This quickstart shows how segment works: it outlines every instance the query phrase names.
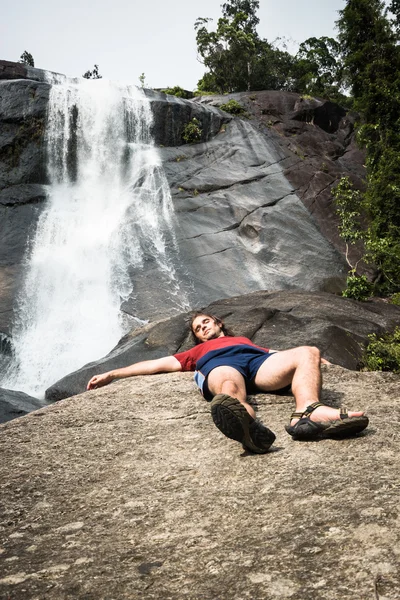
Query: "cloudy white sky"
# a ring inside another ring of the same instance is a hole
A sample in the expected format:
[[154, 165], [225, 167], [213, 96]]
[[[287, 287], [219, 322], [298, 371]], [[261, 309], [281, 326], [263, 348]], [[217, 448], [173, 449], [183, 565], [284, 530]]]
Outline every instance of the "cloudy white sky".
[[[197, 60], [194, 26], [197, 17], [210, 17], [216, 20], [221, 16], [221, 0], [98, 0], [94, 2], [86, 0], [69, 0], [63, 3], [52, 0], [20, 0], [16, 2], [0, 0], [0, 59], [17, 61], [25, 49], [34, 56], [36, 67], [74, 76], [81, 75], [96, 63], [103, 77], [138, 84], [138, 78], [144, 71], [147, 85], [155, 88], [178, 85], [190, 90], [194, 90], [205, 69]], [[338, 17], [338, 11], [345, 6], [345, 0], [260, 0], [258, 32], [260, 36], [272, 42], [277, 36], [291, 39], [291, 50], [295, 50], [295, 42], [299, 43], [312, 36], [336, 36], [334, 24]]]

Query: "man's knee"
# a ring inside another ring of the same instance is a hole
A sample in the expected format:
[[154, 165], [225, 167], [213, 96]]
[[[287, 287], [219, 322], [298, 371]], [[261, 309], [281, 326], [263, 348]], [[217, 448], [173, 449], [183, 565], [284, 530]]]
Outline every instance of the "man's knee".
[[207, 380], [210, 391], [215, 394], [219, 393], [223, 390], [225, 391], [229, 388], [231, 394], [239, 393], [245, 386], [244, 379], [242, 375], [234, 368], [221, 366], [212, 370], [208, 376]]
[[228, 377], [223, 377], [225, 378], [220, 378], [216, 381], [208, 382], [209, 388], [212, 392], [216, 393], [220, 393], [228, 390], [231, 395], [237, 394], [240, 390], [242, 386], [238, 385], [238, 382], [233, 379]]
[[297, 348], [297, 349], [302, 359], [313, 359], [317, 362], [319, 362], [321, 357], [320, 351], [317, 347], [313, 346], [301, 346]]

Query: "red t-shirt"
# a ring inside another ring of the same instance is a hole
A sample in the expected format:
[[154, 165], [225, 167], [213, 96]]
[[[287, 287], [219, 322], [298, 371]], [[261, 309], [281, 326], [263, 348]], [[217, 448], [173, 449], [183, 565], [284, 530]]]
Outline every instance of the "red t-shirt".
[[209, 352], [223, 348], [241, 345], [249, 345], [268, 352], [270, 350], [256, 345], [249, 339], [245, 337], [222, 336], [199, 344], [187, 351], [179, 353], [174, 355], [180, 363], [182, 367], [182, 371], [195, 371], [197, 361]]

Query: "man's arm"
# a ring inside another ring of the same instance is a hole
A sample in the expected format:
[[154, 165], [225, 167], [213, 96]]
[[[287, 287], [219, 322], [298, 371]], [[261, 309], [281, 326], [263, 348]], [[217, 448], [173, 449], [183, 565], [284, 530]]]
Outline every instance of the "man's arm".
[[90, 380], [87, 385], [87, 390], [94, 389], [106, 385], [115, 379], [119, 379], [129, 377], [140, 375], [145, 375], [166, 372], [174, 372], [181, 371], [182, 367], [179, 361], [172, 355], [158, 359], [142, 361], [123, 368], [118, 369], [94, 376]]

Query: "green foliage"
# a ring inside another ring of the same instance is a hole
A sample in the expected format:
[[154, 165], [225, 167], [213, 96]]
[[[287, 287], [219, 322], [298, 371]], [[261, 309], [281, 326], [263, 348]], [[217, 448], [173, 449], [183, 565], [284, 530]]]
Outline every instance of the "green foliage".
[[180, 98], [189, 99], [192, 95], [179, 86], [175, 86], [171, 88], [162, 89], [161, 91], [167, 94], [172, 95], [173, 95]]
[[353, 269], [349, 274], [347, 278], [346, 284], [346, 288], [341, 295], [344, 297], [349, 298], [360, 301], [365, 301], [372, 297], [373, 291], [373, 284], [369, 281], [365, 275], [357, 275]]
[[82, 76], [83, 78], [88, 79], [98, 79], [102, 78], [102, 75], [100, 75], [98, 65], [95, 64], [93, 70], [91, 71], [89, 70], [85, 72]]
[[246, 112], [242, 105], [235, 100], [233, 99], [232, 99], [225, 103], [219, 106], [220, 109], [231, 114], [236, 115], [242, 115], [246, 113]]
[[147, 87], [146, 84], [145, 78], [145, 74], [144, 72], [137, 78], [139, 79], [140, 87], [143, 88]]
[[400, 328], [397, 326], [393, 333], [387, 333], [378, 337], [375, 333], [369, 336], [369, 343], [363, 355], [362, 364], [364, 370], [371, 371], [392, 371], [396, 373], [400, 373]]
[[396, 293], [392, 295], [389, 300], [391, 304], [393, 304], [397, 306], [400, 306], [400, 293]]
[[235, 17], [239, 12], [243, 13], [247, 15], [246, 30], [251, 33], [254, 33], [259, 22], [259, 18], [256, 16], [256, 12], [259, 8], [259, 4], [260, 4], [258, 0], [230, 0], [222, 5], [223, 16], [228, 18], [231, 17]]
[[[387, 18], [384, 2], [380, 0], [347, 0], [345, 8], [339, 12], [340, 17], [337, 23], [339, 31], [339, 40], [347, 79], [352, 88], [353, 94], [357, 102], [356, 109], [369, 114], [371, 93], [379, 93], [379, 85], [386, 82], [396, 76], [396, 64], [398, 64], [398, 52], [396, 48], [396, 37]], [[371, 122], [368, 114], [366, 114], [366, 121]]]
[[252, 31], [247, 22], [249, 16], [242, 12], [238, 12], [233, 15], [228, 15], [219, 19], [216, 31], [209, 32], [207, 28], [210, 19], [200, 17], [195, 24], [197, 48], [204, 64], [210, 71], [211, 76], [207, 82], [200, 81], [199, 86], [223, 93], [246, 89], [250, 90], [251, 82], [251, 77], [256, 55], [256, 34]]
[[[346, 258], [355, 275], [355, 266], [350, 263], [348, 257], [348, 245], [353, 245], [359, 241], [363, 241], [364, 249], [363, 260], [367, 263], [374, 264], [380, 274], [376, 284], [376, 292], [383, 294], [394, 293], [400, 286], [400, 243], [399, 228], [393, 223], [387, 223], [387, 215], [378, 213], [376, 203], [372, 204], [371, 187], [364, 194], [354, 188], [348, 177], [341, 179], [339, 183], [332, 191], [335, 198], [336, 210], [340, 220], [339, 233], [346, 243]], [[352, 284], [357, 285], [356, 281], [351, 280]], [[389, 200], [387, 204], [389, 209], [391, 204]]]
[[321, 96], [339, 100], [343, 95], [341, 91], [343, 83], [343, 69], [340, 57], [340, 47], [338, 43], [335, 39], [324, 36], [320, 38], [311, 37], [300, 44], [293, 70], [296, 90], [314, 96]]
[[259, 2], [255, 0], [228, 0], [222, 7], [222, 17], [218, 20], [216, 29], [209, 32], [210, 18], [198, 18], [195, 24], [197, 49], [202, 62], [208, 70], [198, 84], [198, 89], [212, 91], [222, 94], [232, 92], [267, 89], [297, 91], [331, 98], [332, 100], [347, 101], [342, 91], [342, 64], [340, 58], [340, 48], [337, 41], [329, 37], [310, 38], [301, 44], [297, 56], [292, 56], [283, 45], [283, 50], [259, 36], [256, 29], [259, 22], [256, 13], [259, 7]]
[[17, 62], [23, 63], [29, 66], [34, 67], [34, 59], [32, 55], [32, 54], [25, 50], [22, 54], [21, 53], [20, 60]]
[[399, 35], [400, 31], [400, 0], [392, 0], [389, 5], [388, 8], [391, 13], [392, 13], [393, 17], [391, 23]]
[[361, 224], [361, 215], [363, 200], [363, 195], [359, 190], [355, 189], [349, 178], [350, 177], [343, 177], [332, 191], [335, 200], [336, 208], [336, 212], [340, 219], [339, 230], [340, 236], [344, 239], [347, 244], [354, 244], [363, 237], [363, 230]]
[[400, 1], [394, 0], [389, 5], [396, 19], [390, 21], [384, 1], [378, 0], [347, 0], [346, 6], [340, 13], [338, 24], [340, 41], [342, 50], [345, 75], [354, 95], [354, 106], [361, 114], [361, 123], [357, 135], [358, 143], [366, 149], [367, 186], [361, 204], [362, 211], [366, 216], [367, 227], [362, 235], [366, 250], [366, 259], [377, 267], [379, 276], [375, 287], [380, 294], [390, 294], [400, 290], [400, 56], [399, 33], [396, 20], [400, 13]]
[[213, 91], [202, 90], [198, 88], [198, 89], [193, 92], [193, 96], [196, 97], [203, 96], [216, 95], [217, 93]]
[[200, 141], [202, 137], [202, 132], [203, 132], [200, 121], [194, 117], [190, 122], [185, 125], [182, 134], [182, 138], [185, 143], [196, 143]]

